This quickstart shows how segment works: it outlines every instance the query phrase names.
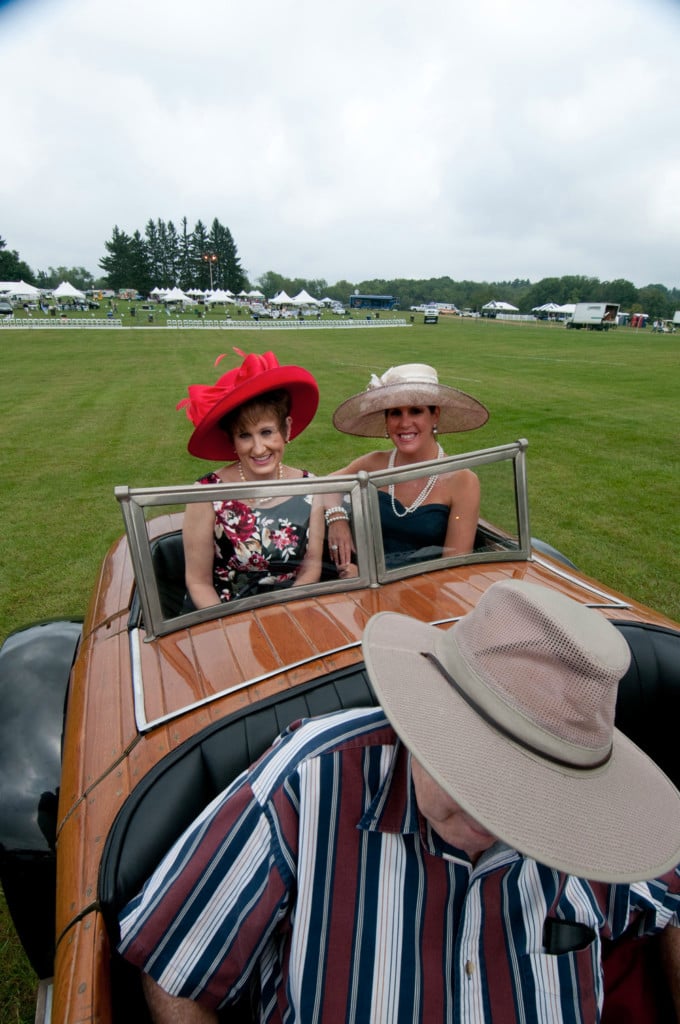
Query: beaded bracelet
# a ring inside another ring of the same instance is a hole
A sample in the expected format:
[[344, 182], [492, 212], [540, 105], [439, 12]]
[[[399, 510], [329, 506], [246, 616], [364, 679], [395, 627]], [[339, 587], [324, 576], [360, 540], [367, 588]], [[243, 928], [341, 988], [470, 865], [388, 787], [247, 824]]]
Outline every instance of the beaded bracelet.
[[337, 515], [337, 516], [326, 518], [326, 525], [329, 526], [334, 523], [342, 521], [343, 522], [348, 522], [348, 516], [343, 516]]
[[349, 520], [349, 515], [345, 508], [341, 506], [333, 506], [324, 510], [324, 517], [327, 525], [332, 521], [336, 520], [330, 517], [335, 517], [339, 519]]

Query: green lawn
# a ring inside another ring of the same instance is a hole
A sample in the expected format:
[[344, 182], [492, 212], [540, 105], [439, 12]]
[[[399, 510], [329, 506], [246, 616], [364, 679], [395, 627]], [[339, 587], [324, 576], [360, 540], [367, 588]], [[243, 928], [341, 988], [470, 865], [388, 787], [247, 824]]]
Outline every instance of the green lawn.
[[[332, 411], [343, 398], [367, 385], [370, 373], [401, 362], [426, 361], [437, 367], [441, 381], [471, 392], [490, 407], [490, 421], [477, 432], [442, 437], [448, 453], [500, 444], [526, 436], [533, 534], [561, 548], [585, 573], [680, 620], [680, 541], [676, 503], [680, 486], [680, 403], [677, 396], [680, 337], [621, 329], [604, 334], [566, 330], [560, 326], [442, 318], [437, 325], [423, 325], [420, 314], [412, 327], [363, 330], [207, 331], [158, 328], [143, 330], [0, 330], [0, 399], [3, 412], [3, 485], [0, 495], [0, 639], [17, 626], [42, 618], [83, 614], [101, 561], [110, 543], [122, 532], [122, 519], [112, 492], [116, 484], [147, 485], [191, 482], [208, 467], [185, 452], [191, 424], [175, 407], [191, 382], [208, 383], [234, 363], [225, 359], [217, 372], [213, 358], [237, 345], [245, 351], [272, 348], [282, 362], [299, 362], [318, 376], [321, 405], [313, 425], [289, 447], [286, 460], [319, 474], [345, 464], [351, 457], [370, 448], [372, 442], [335, 433], [331, 424]], [[0, 904], [0, 1012], [3, 1022], [24, 1019], [7, 999], [5, 959], [12, 937]]]

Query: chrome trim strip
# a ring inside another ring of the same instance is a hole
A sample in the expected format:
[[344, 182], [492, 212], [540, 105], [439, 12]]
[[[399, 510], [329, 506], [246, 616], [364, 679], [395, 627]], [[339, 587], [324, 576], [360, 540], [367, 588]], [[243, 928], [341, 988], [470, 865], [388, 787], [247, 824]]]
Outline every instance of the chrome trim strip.
[[599, 607], [630, 608], [630, 603], [617, 598], [605, 590], [597, 587], [574, 575], [565, 568], [547, 562], [539, 555], [533, 553], [530, 559], [554, 574], [578, 587], [603, 599], [604, 603], [589, 604], [590, 607]]
[[141, 639], [140, 630], [135, 628], [129, 631], [129, 640], [132, 686], [135, 720], [138, 732], [143, 733], [148, 727], [145, 710], [143, 678], [141, 664]]
[[358, 640], [345, 645], [315, 654], [306, 658], [279, 667], [263, 674], [247, 679], [236, 685], [225, 689], [151, 721], [146, 720], [143, 705], [143, 693], [139, 692], [142, 705], [139, 715], [137, 707], [137, 690], [135, 686], [135, 715], [138, 728], [141, 734], [189, 712], [214, 702], [224, 697], [310, 663], [359, 647], [362, 641]]

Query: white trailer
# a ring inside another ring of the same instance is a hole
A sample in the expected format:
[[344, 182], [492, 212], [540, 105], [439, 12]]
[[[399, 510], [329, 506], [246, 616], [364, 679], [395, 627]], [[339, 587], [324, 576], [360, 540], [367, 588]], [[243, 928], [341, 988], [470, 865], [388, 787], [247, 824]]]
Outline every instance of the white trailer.
[[607, 330], [611, 327], [617, 325], [617, 317], [620, 308], [618, 304], [602, 302], [576, 303], [573, 316], [565, 324], [569, 328], [579, 329], [584, 328], [594, 330]]
[[680, 326], [680, 310], [676, 310], [673, 317], [672, 323], [676, 326]]

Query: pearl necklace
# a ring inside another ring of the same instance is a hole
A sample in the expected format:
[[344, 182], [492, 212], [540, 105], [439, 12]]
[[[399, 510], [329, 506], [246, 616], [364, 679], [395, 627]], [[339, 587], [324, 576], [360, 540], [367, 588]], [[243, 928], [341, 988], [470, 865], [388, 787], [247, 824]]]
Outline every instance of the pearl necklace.
[[[269, 497], [251, 499], [252, 503], [257, 506], [271, 502], [277, 496], [273, 495]], [[244, 474], [241, 461], [239, 459], [238, 464], [238, 469], [240, 480], [243, 482], [254, 482], [252, 481], [248, 481]], [[279, 462], [278, 469], [278, 479], [280, 480], [284, 478], [283, 464]]]
[[[397, 518], [403, 518], [407, 515], [413, 512], [423, 504], [431, 492], [438, 478], [438, 474], [434, 473], [429, 477], [421, 490], [411, 505], [405, 507], [403, 512], [398, 511], [395, 502], [395, 486], [392, 482], [387, 489], [391, 500], [392, 509], [394, 514]], [[395, 463], [396, 453], [396, 449], [392, 449], [388, 463], [388, 467], [393, 468]], [[444, 451], [440, 444], [437, 444], [438, 453], [436, 459], [442, 459], [445, 455]]]

